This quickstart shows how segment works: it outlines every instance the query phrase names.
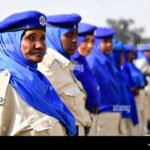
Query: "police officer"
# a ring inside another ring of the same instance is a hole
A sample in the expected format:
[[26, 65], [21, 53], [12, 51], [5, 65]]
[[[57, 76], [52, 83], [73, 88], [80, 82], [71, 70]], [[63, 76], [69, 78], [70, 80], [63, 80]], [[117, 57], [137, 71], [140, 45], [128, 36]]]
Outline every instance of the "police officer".
[[[95, 114], [97, 114], [99, 106], [100, 100], [100, 94], [98, 86], [96, 79], [92, 73], [92, 71], [90, 68], [86, 59], [86, 55], [87, 57], [91, 52], [93, 50], [94, 44], [94, 31], [96, 30], [96, 26], [86, 23], [80, 23], [78, 29], [78, 46], [76, 51], [75, 54], [70, 57], [75, 61], [76, 61], [76, 64], [73, 72], [76, 77], [82, 84], [87, 94], [86, 107], [89, 111], [90, 112], [92, 117], [93, 117], [94, 122], [90, 131], [88, 135], [93, 136], [95, 135], [95, 132], [92, 130], [96, 120]], [[84, 69], [83, 70], [79, 70], [78, 67], [79, 65], [83, 66]], [[88, 132], [88, 128], [86, 131]]]
[[[139, 68], [146, 76], [146, 78], [148, 83], [146, 87], [145, 88], [146, 95], [145, 104], [145, 118], [144, 116], [145, 120], [145, 125], [146, 123], [147, 125], [148, 131], [150, 134], [150, 48], [149, 44], [141, 44], [138, 48], [138, 57], [136, 61], [134, 62], [138, 69]], [[146, 125], [145, 126], [146, 129]]]
[[115, 67], [113, 63], [113, 61], [111, 57], [111, 52], [113, 48], [113, 45], [112, 40], [115, 33], [116, 32], [112, 29], [108, 28], [100, 28], [100, 27], [96, 29], [95, 40], [95, 45], [94, 49], [91, 53], [91, 54], [87, 56], [87, 60], [90, 67], [98, 83], [100, 90], [99, 90], [101, 98], [100, 101], [97, 118], [96, 127], [95, 129], [96, 135], [106, 136], [111, 135], [120, 135], [119, 127], [121, 118], [121, 113], [119, 109], [118, 108], [121, 104], [121, 96], [120, 87], [117, 75], [115, 71]]
[[[47, 55], [45, 55], [44, 60], [38, 65], [38, 69], [43, 73], [44, 73], [49, 80], [53, 85], [56, 90], [63, 101], [74, 115], [76, 119], [76, 123], [78, 130], [78, 135], [85, 135], [84, 127], [90, 127], [92, 122], [90, 115], [90, 114], [87, 109], [86, 111], [85, 105], [86, 99], [86, 94], [82, 85], [75, 77], [73, 73], [73, 68], [74, 64], [70, 60], [71, 56], [75, 51], [77, 47], [77, 28], [79, 21], [80, 23], [81, 17], [77, 14], [61, 14], [63, 15], [58, 15], [48, 16], [47, 19], [48, 24], [46, 33], [47, 37], [47, 44], [48, 48], [47, 51]], [[83, 69], [82, 66], [79, 66], [79, 69]]]
[[145, 114], [144, 116], [145, 108], [145, 101], [146, 97], [145, 93], [144, 88], [147, 84], [146, 78], [144, 74], [138, 69], [134, 63], [135, 60], [137, 55], [137, 51], [134, 45], [130, 44], [126, 44], [126, 52], [125, 54], [128, 67], [131, 74], [132, 80], [133, 78], [133, 83], [135, 91], [133, 90], [134, 95], [137, 107], [138, 116], [139, 120], [139, 124], [135, 127], [134, 126], [133, 132], [134, 130], [133, 135], [144, 135], [144, 130]]
[[37, 11], [27, 11], [14, 14], [1, 21], [0, 26], [0, 43], [1, 47], [0, 54], [0, 135], [17, 136], [46, 136], [53, 135], [51, 136], [59, 135], [63, 136], [66, 135], [66, 130], [69, 135], [73, 135], [76, 133], [75, 118], [67, 108], [62, 102], [55, 91], [51, 84], [44, 75], [37, 70], [37, 63], [42, 61], [46, 51], [45, 37], [46, 19], [45, 15]]

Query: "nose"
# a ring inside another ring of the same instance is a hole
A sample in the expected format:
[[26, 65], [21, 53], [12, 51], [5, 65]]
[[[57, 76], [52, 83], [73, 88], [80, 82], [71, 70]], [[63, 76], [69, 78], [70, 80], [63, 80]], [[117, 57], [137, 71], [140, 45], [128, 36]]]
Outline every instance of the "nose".
[[113, 44], [112, 43], [108, 43], [108, 48], [112, 49], [113, 48]]
[[88, 48], [92, 48], [93, 46], [93, 44], [92, 43], [88, 43], [87, 46]]
[[45, 43], [43, 43], [43, 42], [39, 40], [35, 42], [35, 48], [37, 49], [41, 48], [39, 49], [43, 49], [45, 47]]
[[112, 46], [113, 45], [112, 42], [108, 42], [108, 46]]
[[77, 37], [74, 37], [72, 40], [73, 43], [77, 44]]

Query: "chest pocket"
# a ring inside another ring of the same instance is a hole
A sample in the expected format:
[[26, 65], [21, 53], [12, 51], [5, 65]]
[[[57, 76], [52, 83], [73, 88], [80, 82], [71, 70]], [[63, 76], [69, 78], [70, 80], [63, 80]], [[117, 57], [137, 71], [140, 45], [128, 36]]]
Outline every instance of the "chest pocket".
[[54, 118], [47, 116], [42, 118], [41, 118], [37, 120], [32, 123], [31, 124], [32, 129], [33, 129], [31, 134], [34, 136], [48, 136], [52, 134], [51, 131], [52, 133], [55, 127], [55, 124], [58, 123], [58, 122], [59, 121]]
[[80, 95], [81, 95], [81, 91], [79, 89], [72, 87], [68, 87], [64, 89], [63, 90], [60, 95], [60, 96], [69, 109], [73, 111], [77, 111], [77, 106], [79, 105], [77, 100]]

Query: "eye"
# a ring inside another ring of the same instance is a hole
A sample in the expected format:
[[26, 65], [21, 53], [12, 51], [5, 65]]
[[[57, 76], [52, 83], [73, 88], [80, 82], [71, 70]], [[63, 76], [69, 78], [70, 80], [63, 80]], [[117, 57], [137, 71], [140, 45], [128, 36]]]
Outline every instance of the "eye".
[[28, 39], [30, 41], [35, 41], [35, 39], [36, 39], [34, 35], [29, 35], [25, 38]]
[[83, 42], [87, 42], [86, 43], [90, 41], [86, 38], [85, 38]]
[[65, 34], [66, 37], [71, 38], [76, 37], [78, 33], [77, 30], [73, 30]]
[[45, 39], [45, 36], [42, 36], [41, 39], [43, 41], [45, 41], [46, 37]]
[[69, 38], [73, 37], [72, 36], [72, 34], [70, 33], [66, 33], [65, 36]]

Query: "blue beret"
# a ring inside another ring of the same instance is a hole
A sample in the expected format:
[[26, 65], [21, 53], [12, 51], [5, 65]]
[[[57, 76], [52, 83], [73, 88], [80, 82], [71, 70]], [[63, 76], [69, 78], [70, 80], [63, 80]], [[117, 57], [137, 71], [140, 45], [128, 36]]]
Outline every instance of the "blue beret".
[[127, 44], [125, 45], [126, 51], [136, 51], [136, 47], [134, 45], [130, 44]]
[[113, 39], [113, 51], [125, 51], [126, 49], [125, 44], [122, 42], [116, 39]]
[[34, 28], [41, 28], [45, 30], [46, 26], [46, 16], [43, 14], [37, 11], [23, 11], [25, 12], [16, 13], [12, 15], [11, 15], [0, 22], [0, 32], [5, 32], [21, 30], [29, 29]]
[[95, 36], [97, 38], [112, 38], [114, 36], [115, 32], [116, 31], [110, 28], [99, 28], [101, 27], [97, 28]]
[[97, 27], [93, 25], [85, 23], [80, 23], [78, 27], [78, 34], [81, 35], [93, 35], [95, 30], [97, 29]]
[[81, 20], [81, 16], [77, 14], [60, 14], [62, 15], [57, 15], [47, 16], [47, 21], [49, 25], [58, 26], [58, 27], [67, 28], [77, 28], [78, 24]]

